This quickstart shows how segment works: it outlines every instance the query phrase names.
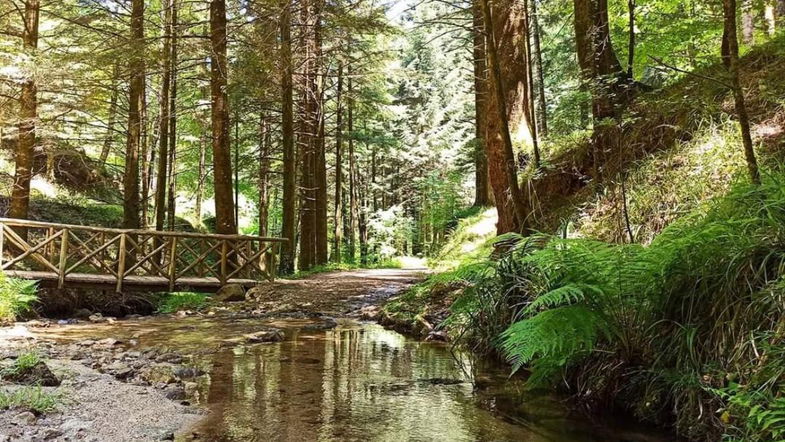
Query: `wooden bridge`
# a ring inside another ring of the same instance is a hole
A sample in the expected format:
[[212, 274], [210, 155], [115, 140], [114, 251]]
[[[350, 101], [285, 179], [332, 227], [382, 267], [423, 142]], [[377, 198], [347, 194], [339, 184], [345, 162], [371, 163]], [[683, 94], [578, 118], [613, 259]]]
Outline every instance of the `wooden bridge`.
[[167, 291], [183, 290], [211, 292], [228, 283], [236, 283], [246, 286], [256, 285], [260, 280], [273, 280], [276, 275], [276, 258], [285, 239], [240, 235], [227, 235], [164, 231], [115, 229], [0, 218], [0, 269], [8, 276], [26, 279], [39, 280], [42, 286], [91, 288], [121, 291]]

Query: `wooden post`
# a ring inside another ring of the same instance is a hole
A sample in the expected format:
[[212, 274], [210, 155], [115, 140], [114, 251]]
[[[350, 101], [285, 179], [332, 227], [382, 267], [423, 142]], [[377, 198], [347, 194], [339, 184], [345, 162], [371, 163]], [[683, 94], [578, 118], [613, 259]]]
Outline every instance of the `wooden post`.
[[175, 287], [176, 271], [177, 253], [176, 255], [177, 241], [177, 237], [171, 237], [170, 242], [170, 258], [168, 275], [169, 279], [169, 291], [173, 292]]
[[69, 229], [64, 229], [61, 238], [61, 242], [59, 262], [58, 288], [62, 289], [64, 287], [66, 266], [67, 265], [68, 249], [68, 244], [70, 232]]
[[126, 261], [126, 240], [127, 234], [123, 232], [120, 237], [119, 251], [118, 260], [118, 266], [116, 292], [121, 294], [122, 290], [122, 286], [125, 272]]
[[228, 262], [228, 242], [225, 238], [222, 242], [222, 245], [220, 261], [220, 269], [221, 267], [220, 276], [220, 280], [221, 284], [226, 284], [227, 280]]

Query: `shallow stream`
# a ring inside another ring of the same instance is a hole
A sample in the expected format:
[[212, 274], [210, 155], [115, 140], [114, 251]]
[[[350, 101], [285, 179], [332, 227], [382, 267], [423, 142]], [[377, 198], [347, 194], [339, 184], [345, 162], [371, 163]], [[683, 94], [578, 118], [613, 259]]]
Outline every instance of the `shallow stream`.
[[[502, 367], [478, 367], [466, 354], [454, 353], [445, 344], [414, 341], [373, 323], [339, 320], [336, 328], [324, 329], [321, 321], [302, 319], [265, 320], [210, 317], [173, 319], [158, 317], [153, 319], [124, 321], [108, 325], [80, 325], [51, 329], [48, 337], [66, 341], [112, 337], [142, 349], [153, 346], [165, 347], [194, 356], [194, 363], [209, 374], [200, 378], [197, 402], [209, 409], [209, 414], [194, 428], [189, 429], [181, 438], [198, 435], [199, 440], [224, 441], [315, 440], [446, 441], [504, 440], [531, 441], [658, 441], [666, 439], [632, 422], [595, 423], [569, 412], [565, 405], [552, 397], [525, 392], [520, 378], [510, 378]], [[276, 343], [246, 344], [243, 336], [267, 327], [284, 329], [286, 340]]]

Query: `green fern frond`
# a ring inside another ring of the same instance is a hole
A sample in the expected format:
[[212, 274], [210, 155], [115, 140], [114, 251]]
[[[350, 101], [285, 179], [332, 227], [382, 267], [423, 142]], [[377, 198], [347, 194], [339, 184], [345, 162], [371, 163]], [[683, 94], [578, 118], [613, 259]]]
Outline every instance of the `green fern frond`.
[[611, 335], [608, 322], [599, 314], [581, 305], [571, 305], [543, 311], [531, 318], [516, 322], [501, 334], [502, 341], [501, 347], [508, 360], [516, 370], [538, 358], [548, 358], [562, 366], [580, 354], [590, 351], [600, 337]]

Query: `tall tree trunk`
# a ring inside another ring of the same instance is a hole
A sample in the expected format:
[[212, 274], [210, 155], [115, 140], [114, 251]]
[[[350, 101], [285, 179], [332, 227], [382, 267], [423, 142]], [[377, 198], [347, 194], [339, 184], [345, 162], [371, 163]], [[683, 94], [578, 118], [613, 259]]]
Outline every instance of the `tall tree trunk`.
[[482, 207], [491, 205], [490, 191], [488, 181], [488, 163], [485, 151], [485, 114], [487, 90], [487, 73], [485, 47], [485, 32], [483, 24], [482, 7], [479, 0], [475, 0], [472, 7], [473, 19], [473, 57], [474, 79], [475, 123], [475, 139], [474, 154], [475, 176], [475, 193], [474, 206]]
[[334, 184], [335, 188], [334, 199], [334, 221], [333, 250], [332, 261], [338, 263], [342, 262], [342, 255], [341, 250], [343, 242], [343, 200], [342, 137], [342, 121], [343, 106], [342, 99], [343, 77], [343, 62], [339, 60], [337, 75], [336, 95], [335, 99], [336, 105], [335, 149], [335, 171]]
[[[30, 188], [33, 172], [33, 163], [36, 138], [37, 104], [37, 87], [33, 73], [28, 72], [22, 84], [20, 100], [20, 119], [18, 127], [18, 143], [15, 158], [15, 172], [9, 212], [10, 218], [27, 219], [29, 214]], [[23, 47], [26, 54], [34, 56], [38, 45], [39, 15], [39, 0], [26, 0], [24, 14]], [[26, 229], [16, 229], [21, 236], [26, 239], [27, 233]]]
[[214, 185], [217, 232], [223, 234], [237, 234], [237, 229], [234, 216], [235, 207], [232, 194], [233, 184], [231, 157], [229, 142], [229, 115], [227, 91], [227, 44], [225, 0], [211, 0], [210, 5], [211, 74], [211, 113]]
[[111, 88], [111, 93], [106, 135], [100, 155], [99, 160], [102, 164], [106, 163], [113, 143], [116, 120], [117, 108], [117, 103], [119, 94], [118, 73], [118, 67], [116, 64], [113, 69]]
[[722, 52], [723, 62], [727, 68], [733, 92], [736, 112], [740, 127], [745, 156], [751, 181], [758, 185], [762, 183], [751, 136], [750, 124], [745, 102], [744, 94], [740, 84], [738, 65], [739, 52], [736, 25], [736, 0], [723, 0], [724, 26]]
[[258, 211], [259, 218], [258, 221], [259, 225], [258, 236], [268, 236], [269, 200], [269, 185], [268, 178], [270, 166], [270, 132], [266, 115], [263, 110], [260, 114], [259, 155], [259, 175], [258, 190], [259, 194]]
[[167, 210], [168, 228], [171, 231], [175, 230], [176, 224], [176, 203], [177, 175], [176, 171], [177, 159], [177, 88], [178, 62], [178, 42], [177, 38], [178, 26], [178, 11], [177, 0], [171, 0], [171, 26], [170, 30], [171, 42], [170, 68], [171, 82], [171, 87], [169, 97], [169, 135], [168, 184], [169, 188], [168, 193]]
[[314, 0], [314, 44], [316, 85], [317, 89], [314, 95], [317, 99], [317, 122], [318, 128], [316, 144], [315, 167], [316, 191], [315, 248], [316, 252], [315, 265], [322, 265], [328, 262], [328, 222], [327, 218], [328, 208], [327, 176], [326, 165], [326, 152], [324, 98], [325, 80], [322, 44], [323, 44], [321, 27], [324, 4], [324, 0]]
[[159, 127], [159, 139], [158, 162], [155, 191], [155, 229], [159, 231], [164, 230], [166, 214], [166, 202], [167, 183], [169, 176], [169, 146], [170, 138], [169, 134], [171, 95], [171, 63], [172, 19], [172, 0], [163, 0], [162, 7], [164, 11], [162, 67]]
[[627, 71], [627, 75], [631, 80], [634, 75], [634, 65], [636, 41], [635, 30], [635, 16], [636, 0], [628, 0], [628, 52]]
[[544, 71], [541, 48], [541, 39], [537, 3], [538, 0], [531, 0], [531, 17], [530, 21], [532, 28], [531, 30], [533, 39], [532, 44], [534, 68], [536, 72], [536, 85], [538, 98], [537, 103], [537, 114], [538, 132], [542, 138], [547, 137], [548, 133], [548, 125], [547, 104], [545, 94]]
[[199, 143], [198, 179], [197, 184], [195, 206], [196, 226], [197, 230], [202, 228], [202, 204], [204, 191], [205, 169], [206, 139], [207, 138], [200, 138]]
[[296, 246], [295, 228], [297, 220], [296, 215], [296, 198], [297, 194], [296, 181], [296, 158], [294, 140], [293, 115], [293, 83], [291, 37], [291, 24], [292, 0], [283, 0], [280, 17], [280, 54], [281, 70], [282, 118], [283, 180], [282, 223], [282, 236], [288, 240], [281, 248], [280, 270], [284, 275], [294, 272], [294, 262]]
[[621, 66], [612, 44], [608, 19], [607, 0], [574, 0], [574, 21], [577, 56], [583, 79], [592, 96], [592, 113], [594, 125], [591, 142], [594, 165], [594, 184], [602, 183], [602, 170], [606, 151], [612, 148], [618, 125], [612, 121], [618, 117], [619, 108], [627, 99], [620, 79], [623, 75]]
[[128, 123], [128, 135], [125, 155], [124, 188], [124, 213], [123, 228], [136, 229], [140, 227], [139, 185], [139, 155], [142, 131], [141, 109], [143, 108], [145, 74], [144, 59], [145, 49], [143, 24], [144, 20], [144, 0], [133, 0], [130, 26], [132, 50], [130, 64], [129, 112]]
[[524, 0], [523, 5], [524, 22], [525, 24], [524, 52], [526, 61], [527, 75], [527, 83], [526, 87], [528, 99], [529, 111], [529, 128], [532, 138], [532, 145], [534, 157], [534, 165], [535, 169], [539, 169], [541, 162], [539, 146], [539, 141], [538, 124], [536, 116], [537, 113], [535, 109], [536, 105], [535, 101], [536, 86], [534, 80], [534, 76], [533, 59], [531, 45], [531, 18], [530, 13], [529, 0]]
[[531, 134], [528, 130], [530, 118], [528, 114], [527, 66], [524, 57], [515, 56], [523, 45], [526, 32], [522, 27], [525, 23], [520, 6], [516, 8], [511, 0], [496, 0], [492, 13], [490, 0], [481, 0], [486, 34], [486, 46], [489, 71], [490, 75], [487, 114], [486, 146], [489, 168], [489, 175], [498, 213], [497, 232], [500, 234], [515, 231], [519, 232], [524, 231], [527, 220], [527, 207], [517, 178], [517, 165], [513, 148], [511, 130], [515, 130], [518, 137], [530, 144], [532, 140]]
[[755, 14], [752, 0], [741, 0], [742, 26], [742, 40], [745, 45], [752, 45], [754, 42], [754, 24]]
[[766, 0], [764, 7], [764, 17], [766, 24], [766, 32], [769, 37], [773, 37], [776, 32], [776, 23], [775, 4], [774, 0]]
[[361, 265], [368, 265], [368, 229], [367, 224], [368, 202], [368, 196], [369, 192], [367, 178], [366, 178], [360, 182], [360, 186], [358, 186], [359, 198], [361, 206], [358, 215], [358, 234], [360, 246], [360, 261]]
[[356, 170], [356, 161], [354, 149], [354, 141], [353, 130], [354, 126], [353, 113], [354, 104], [353, 87], [353, 81], [351, 63], [347, 67], [347, 90], [348, 94], [347, 101], [347, 127], [349, 136], [348, 141], [349, 171], [349, 223], [348, 248], [347, 252], [350, 262], [355, 262], [356, 256], [356, 250], [355, 233], [357, 229], [358, 212]]
[[146, 230], [148, 223], [149, 195], [149, 162], [148, 157], [151, 150], [148, 140], [148, 125], [147, 98], [146, 94], [147, 90], [147, 82], [145, 77], [143, 84], [140, 111], [140, 115], [142, 131], [140, 135], [140, 163], [141, 179], [141, 214], [140, 227]]

